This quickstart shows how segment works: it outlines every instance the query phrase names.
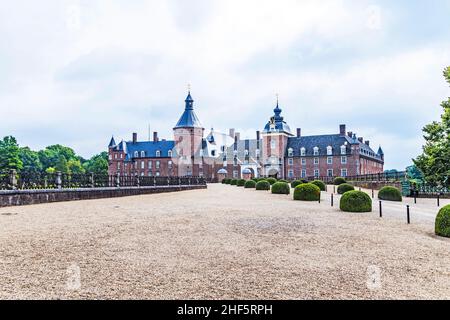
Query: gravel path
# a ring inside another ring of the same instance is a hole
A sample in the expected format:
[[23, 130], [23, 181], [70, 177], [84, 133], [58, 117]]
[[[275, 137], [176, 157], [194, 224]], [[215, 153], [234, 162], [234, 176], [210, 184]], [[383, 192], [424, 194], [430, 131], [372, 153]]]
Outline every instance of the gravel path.
[[282, 196], [223, 185], [210, 185], [208, 190], [201, 190], [123, 198], [48, 204], [0, 209], [0, 299], [198, 299], [378, 299], [421, 298], [450, 299], [450, 239], [434, 237], [432, 212], [437, 212], [435, 201], [422, 199], [414, 210], [412, 226], [405, 224], [404, 204], [385, 203], [385, 219], [379, 219], [377, 212], [366, 214], [343, 213], [329, 205], [329, 194], [324, 194], [322, 204], [293, 201], [291, 196]]

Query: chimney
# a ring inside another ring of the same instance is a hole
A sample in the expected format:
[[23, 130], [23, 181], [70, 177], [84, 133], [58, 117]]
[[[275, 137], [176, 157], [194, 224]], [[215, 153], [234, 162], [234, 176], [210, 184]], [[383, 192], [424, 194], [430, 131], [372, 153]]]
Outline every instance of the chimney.
[[229, 136], [233, 138], [234, 140], [235, 136], [235, 129], [231, 128], [230, 130], [229, 128]]
[[256, 138], [259, 142], [260, 138], [261, 134], [260, 136], [260, 131], [256, 131]]
[[353, 136], [353, 132], [351, 131], [349, 131], [347, 135], [348, 135], [348, 137], [352, 138]]
[[300, 138], [301, 136], [301, 128], [297, 128], [297, 137]]
[[370, 141], [368, 140], [364, 142], [366, 143], [365, 144], [368, 146], [370, 146]]
[[159, 140], [158, 136], [158, 132], [153, 132], [153, 140], [154, 142], [158, 142]]
[[133, 133], [132, 136], [132, 142], [135, 143], [137, 142], [137, 133]]
[[237, 132], [235, 134], [237, 141], [240, 141], [240, 134], [241, 133]]
[[363, 143], [363, 139], [364, 141], [363, 137], [358, 137], [358, 141], [362, 143]]
[[340, 127], [340, 134], [341, 136], [345, 136], [346, 130], [346, 126], [345, 124], [341, 124]]

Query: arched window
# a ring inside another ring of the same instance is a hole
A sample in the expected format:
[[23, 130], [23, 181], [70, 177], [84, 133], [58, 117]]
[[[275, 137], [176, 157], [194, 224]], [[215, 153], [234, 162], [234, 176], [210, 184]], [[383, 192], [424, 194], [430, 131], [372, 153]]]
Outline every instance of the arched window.
[[288, 157], [293, 157], [293, 152], [294, 152], [292, 148], [289, 148], [288, 151]]
[[139, 155], [138, 151], [135, 151], [134, 153], [134, 157], [137, 158], [139, 157]]
[[328, 146], [327, 149], [327, 155], [332, 155], [333, 154], [333, 150], [332, 146]]
[[306, 150], [303, 146], [300, 150], [301, 156], [306, 156]]
[[314, 147], [313, 152], [314, 150], [314, 155], [317, 156], [319, 155], [319, 148], [318, 147]]

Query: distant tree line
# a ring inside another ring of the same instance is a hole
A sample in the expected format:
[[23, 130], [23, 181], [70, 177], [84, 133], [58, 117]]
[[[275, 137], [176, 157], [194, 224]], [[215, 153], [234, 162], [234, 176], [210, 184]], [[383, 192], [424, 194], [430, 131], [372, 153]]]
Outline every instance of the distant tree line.
[[106, 151], [93, 156], [89, 160], [77, 155], [73, 149], [58, 144], [49, 146], [42, 150], [34, 151], [27, 147], [20, 147], [15, 137], [8, 136], [0, 140], [0, 171], [4, 172], [13, 169], [19, 172], [25, 171], [28, 172], [45, 172], [50, 173], [59, 172], [71, 174], [93, 173], [100, 174], [106, 174], [108, 170], [108, 155]]

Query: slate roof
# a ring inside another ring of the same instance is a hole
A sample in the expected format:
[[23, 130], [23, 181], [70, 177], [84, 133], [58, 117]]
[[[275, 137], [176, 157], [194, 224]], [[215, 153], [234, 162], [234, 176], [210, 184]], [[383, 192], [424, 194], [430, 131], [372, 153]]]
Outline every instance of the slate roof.
[[175, 127], [175, 129], [178, 128], [203, 128], [202, 124], [197, 116], [194, 111], [193, 105], [194, 101], [192, 98], [190, 91], [185, 101], [185, 110]]
[[266, 125], [264, 129], [264, 132], [273, 132], [271, 129], [272, 122], [275, 126], [275, 131], [288, 133], [288, 134], [292, 135], [291, 129], [290, 129], [289, 125], [285, 122], [283, 117], [281, 116], [282, 110], [279, 106], [278, 101], [276, 107], [274, 110], [274, 115], [271, 119]]
[[174, 149], [175, 145], [175, 141], [162, 141], [154, 142], [155, 141], [135, 142], [137, 143], [123, 141], [115, 148], [120, 151], [124, 151], [126, 154], [125, 160], [130, 161], [135, 157], [135, 152], [138, 151], [138, 158], [141, 158], [141, 152], [144, 151], [146, 158], [156, 158], [156, 152], [160, 151], [160, 158], [169, 157], [168, 153], [171, 149], [175, 157], [175, 151]]
[[117, 145], [116, 144], [114, 137], [112, 137], [110, 142], [108, 146], [109, 148], [113, 148]]

